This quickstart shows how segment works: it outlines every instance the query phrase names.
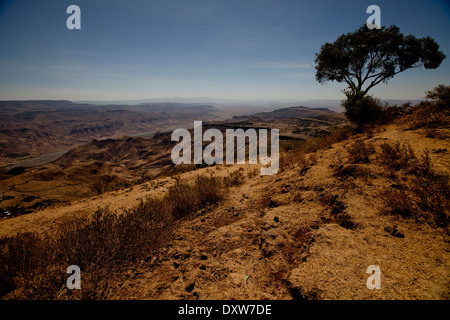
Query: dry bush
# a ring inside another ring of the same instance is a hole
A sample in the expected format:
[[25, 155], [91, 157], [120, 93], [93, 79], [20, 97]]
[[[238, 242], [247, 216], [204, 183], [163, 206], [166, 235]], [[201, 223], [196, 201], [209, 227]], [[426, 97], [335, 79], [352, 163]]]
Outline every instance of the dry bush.
[[450, 201], [450, 180], [448, 175], [436, 172], [432, 167], [431, 160], [427, 151], [421, 158], [417, 158], [410, 148], [405, 147], [401, 148], [397, 145], [393, 147], [386, 144], [384, 148], [385, 155], [381, 162], [392, 172], [395, 170], [403, 170], [412, 175], [409, 184], [405, 183], [400, 183], [400, 190], [389, 190], [382, 193], [382, 195], [386, 200], [386, 207], [383, 212], [407, 218], [414, 218], [415, 220], [427, 223], [431, 225], [443, 227], [448, 225]]
[[256, 168], [252, 168], [254, 169], [250, 169], [248, 172], [247, 177], [249, 178], [253, 178], [257, 176], [258, 176], [259, 172], [260, 174], [260, 169]]
[[355, 229], [358, 225], [354, 222], [352, 218], [349, 214], [345, 212], [346, 208], [345, 204], [339, 199], [337, 195], [328, 194], [318, 199], [321, 204], [329, 209], [330, 217], [327, 222], [332, 222], [336, 223], [342, 227], [346, 229], [351, 229], [351, 230]]
[[[227, 187], [239, 186], [243, 184], [245, 180], [242, 167], [238, 170], [232, 171], [229, 175], [224, 177], [223, 180], [224, 185]], [[255, 170], [252, 170], [251, 174], [249, 171], [249, 177], [256, 175], [257, 173], [257, 168], [256, 170], [256, 174], [255, 174]]]
[[408, 193], [403, 190], [390, 189], [385, 191], [381, 194], [385, 202], [385, 207], [382, 211], [383, 214], [390, 214], [395, 216], [399, 216], [405, 218], [413, 218], [417, 212], [417, 208], [410, 197]]
[[264, 210], [268, 208], [272, 200], [271, 198], [271, 194], [268, 192], [264, 192], [258, 200], [255, 205], [255, 209], [257, 209], [262, 215], [264, 212]]
[[280, 172], [296, 164], [300, 164], [301, 169], [312, 164], [308, 161], [316, 162], [318, 158], [307, 158], [306, 155], [317, 152], [319, 150], [324, 149], [329, 147], [333, 144], [347, 139], [354, 133], [354, 129], [348, 126], [343, 127], [338, 127], [330, 129], [330, 132], [326, 135], [308, 140], [299, 142], [295, 146], [291, 146], [291, 149], [282, 155], [280, 159]]
[[189, 184], [177, 178], [175, 185], [170, 187], [163, 201], [168, 203], [172, 215], [176, 218], [186, 217], [205, 206], [216, 203], [222, 199], [224, 195], [223, 192], [223, 185], [220, 179], [212, 176], [198, 176], [196, 180], [193, 184]]
[[363, 165], [359, 164], [347, 164], [349, 165], [344, 165], [334, 166], [333, 169], [334, 172], [333, 175], [334, 176], [345, 180], [351, 177], [357, 179], [355, 178], [360, 178], [365, 182], [369, 181], [372, 176], [373, 176], [371, 170], [367, 167]]
[[356, 141], [346, 150], [349, 152], [350, 156], [350, 161], [354, 163], [370, 163], [370, 158], [369, 160], [370, 155], [374, 153], [374, 148], [372, 144], [365, 143], [364, 140], [360, 139]]
[[442, 127], [448, 127], [450, 124], [450, 86], [439, 85], [432, 90], [426, 92], [426, 101], [424, 101], [414, 108], [408, 118], [413, 124], [413, 128], [426, 128], [427, 134], [432, 136], [436, 134], [436, 129]]
[[443, 175], [430, 171], [423, 174], [419, 174], [414, 177], [412, 181], [412, 190], [418, 198], [418, 205], [422, 213], [420, 220], [425, 220], [426, 222], [430, 222], [435, 225], [444, 227], [448, 225], [450, 202], [450, 180], [448, 175]]
[[417, 159], [411, 147], [411, 146], [402, 145], [402, 146], [398, 143], [393, 145], [385, 142], [386, 143], [381, 144], [381, 152], [378, 158], [379, 162], [388, 170], [391, 176], [394, 176], [395, 172], [400, 170], [404, 170], [408, 172], [414, 170], [417, 166]]
[[196, 198], [196, 202], [198, 209], [217, 203], [224, 198], [224, 190], [222, 182], [219, 178], [212, 176], [198, 176], [194, 184], [193, 191]]
[[35, 233], [19, 233], [18, 235], [8, 238], [4, 238], [0, 240], [0, 294], [3, 295], [17, 288], [21, 288], [25, 297], [32, 296], [36, 296], [46, 298], [59, 289], [59, 285], [63, 277], [62, 273], [54, 272], [58, 267], [54, 264], [49, 264], [54, 253], [52, 249], [54, 242], [50, 239], [40, 236]]
[[[197, 210], [220, 201], [223, 196], [221, 180], [213, 177], [198, 176], [194, 183], [189, 184], [178, 179], [163, 198], [157, 199], [149, 198], [142, 202], [135, 208], [118, 213], [105, 209], [99, 209], [91, 216], [72, 220], [50, 234], [26, 233], [0, 239], [0, 292], [2, 296], [10, 292], [9, 298], [24, 299], [52, 299], [57, 298], [96, 299], [103, 298], [108, 285], [108, 281], [115, 272], [138, 260], [147, 258], [150, 253], [160, 247], [171, 238], [176, 219], [188, 216]], [[64, 290], [67, 277], [66, 268], [70, 265], [78, 265], [82, 271], [82, 289], [70, 291]]]

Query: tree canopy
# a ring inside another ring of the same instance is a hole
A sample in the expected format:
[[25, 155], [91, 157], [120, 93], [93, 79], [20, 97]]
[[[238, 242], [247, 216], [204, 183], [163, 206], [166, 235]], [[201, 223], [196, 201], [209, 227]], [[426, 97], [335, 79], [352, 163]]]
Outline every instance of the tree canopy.
[[346, 82], [354, 96], [364, 96], [372, 88], [382, 82], [386, 82], [397, 74], [411, 68], [417, 68], [422, 66], [426, 69], [436, 69], [446, 57], [443, 52], [439, 50], [439, 46], [431, 37], [417, 38], [412, 35], [404, 36], [397, 26], [383, 27], [379, 29], [369, 29], [364, 25], [354, 32], [340, 35], [334, 43], [325, 43], [315, 58], [316, 80], [322, 83], [329, 81]]

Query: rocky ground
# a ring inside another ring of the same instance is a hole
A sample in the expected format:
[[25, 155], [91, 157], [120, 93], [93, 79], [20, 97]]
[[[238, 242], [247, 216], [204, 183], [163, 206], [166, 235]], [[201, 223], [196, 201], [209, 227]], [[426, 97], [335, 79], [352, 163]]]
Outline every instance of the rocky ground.
[[[365, 175], [336, 175], [337, 169], [351, 166], [348, 150], [360, 137], [376, 149], [383, 142], [409, 144], [417, 155], [428, 149], [435, 169], [448, 174], [450, 145], [447, 130], [442, 131], [441, 137], [427, 138], [421, 130], [411, 130], [401, 125], [391, 125], [376, 132], [351, 138], [306, 156], [306, 160], [285, 165], [275, 176], [260, 176], [257, 169], [249, 165], [217, 166], [183, 174], [182, 179], [192, 179], [198, 174], [226, 175], [233, 170], [241, 170], [245, 178], [243, 184], [231, 188], [224, 201], [197, 214], [194, 218], [181, 221], [173, 240], [153, 255], [111, 278], [106, 295], [107, 299], [449, 299], [450, 277], [449, 233], [447, 229], [392, 215], [381, 214], [386, 204], [382, 193], [395, 187], [395, 183], [375, 160], [358, 167], [365, 167]], [[1, 221], [0, 229], [3, 236], [21, 230], [46, 230], [56, 223], [62, 223], [73, 215], [98, 206], [108, 206], [114, 209], [134, 206], [142, 196], [163, 194], [174, 178], [164, 178], [136, 186], [132, 190], [107, 193], [58, 208], [48, 208], [39, 212]], [[381, 289], [368, 290], [366, 283], [368, 278], [367, 267], [377, 265], [381, 272]]]

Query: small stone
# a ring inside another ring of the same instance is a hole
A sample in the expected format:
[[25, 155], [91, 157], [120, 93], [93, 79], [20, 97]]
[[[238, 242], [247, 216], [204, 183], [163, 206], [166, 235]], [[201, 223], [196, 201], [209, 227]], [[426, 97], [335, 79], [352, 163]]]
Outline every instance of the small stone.
[[280, 204], [275, 201], [271, 199], [268, 205], [269, 209], [270, 208], [278, 207]]
[[194, 289], [195, 285], [195, 282], [194, 282], [190, 284], [184, 289], [188, 292], [190, 292]]
[[384, 230], [393, 236], [400, 238], [404, 238], [405, 237], [403, 233], [398, 230], [397, 230], [396, 226], [392, 227], [388, 226], [389, 227], [385, 227]]

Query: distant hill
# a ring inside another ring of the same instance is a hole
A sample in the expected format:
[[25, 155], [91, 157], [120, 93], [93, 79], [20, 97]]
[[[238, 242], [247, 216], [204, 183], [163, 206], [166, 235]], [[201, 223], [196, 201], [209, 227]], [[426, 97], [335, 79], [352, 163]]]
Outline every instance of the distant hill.
[[269, 121], [287, 119], [300, 119], [319, 122], [327, 122], [328, 125], [333, 122], [340, 123], [345, 122], [344, 116], [341, 114], [327, 108], [310, 108], [302, 106], [294, 106], [292, 107], [282, 108], [275, 110], [267, 112], [262, 112], [247, 116], [237, 116], [233, 117], [233, 121]]

